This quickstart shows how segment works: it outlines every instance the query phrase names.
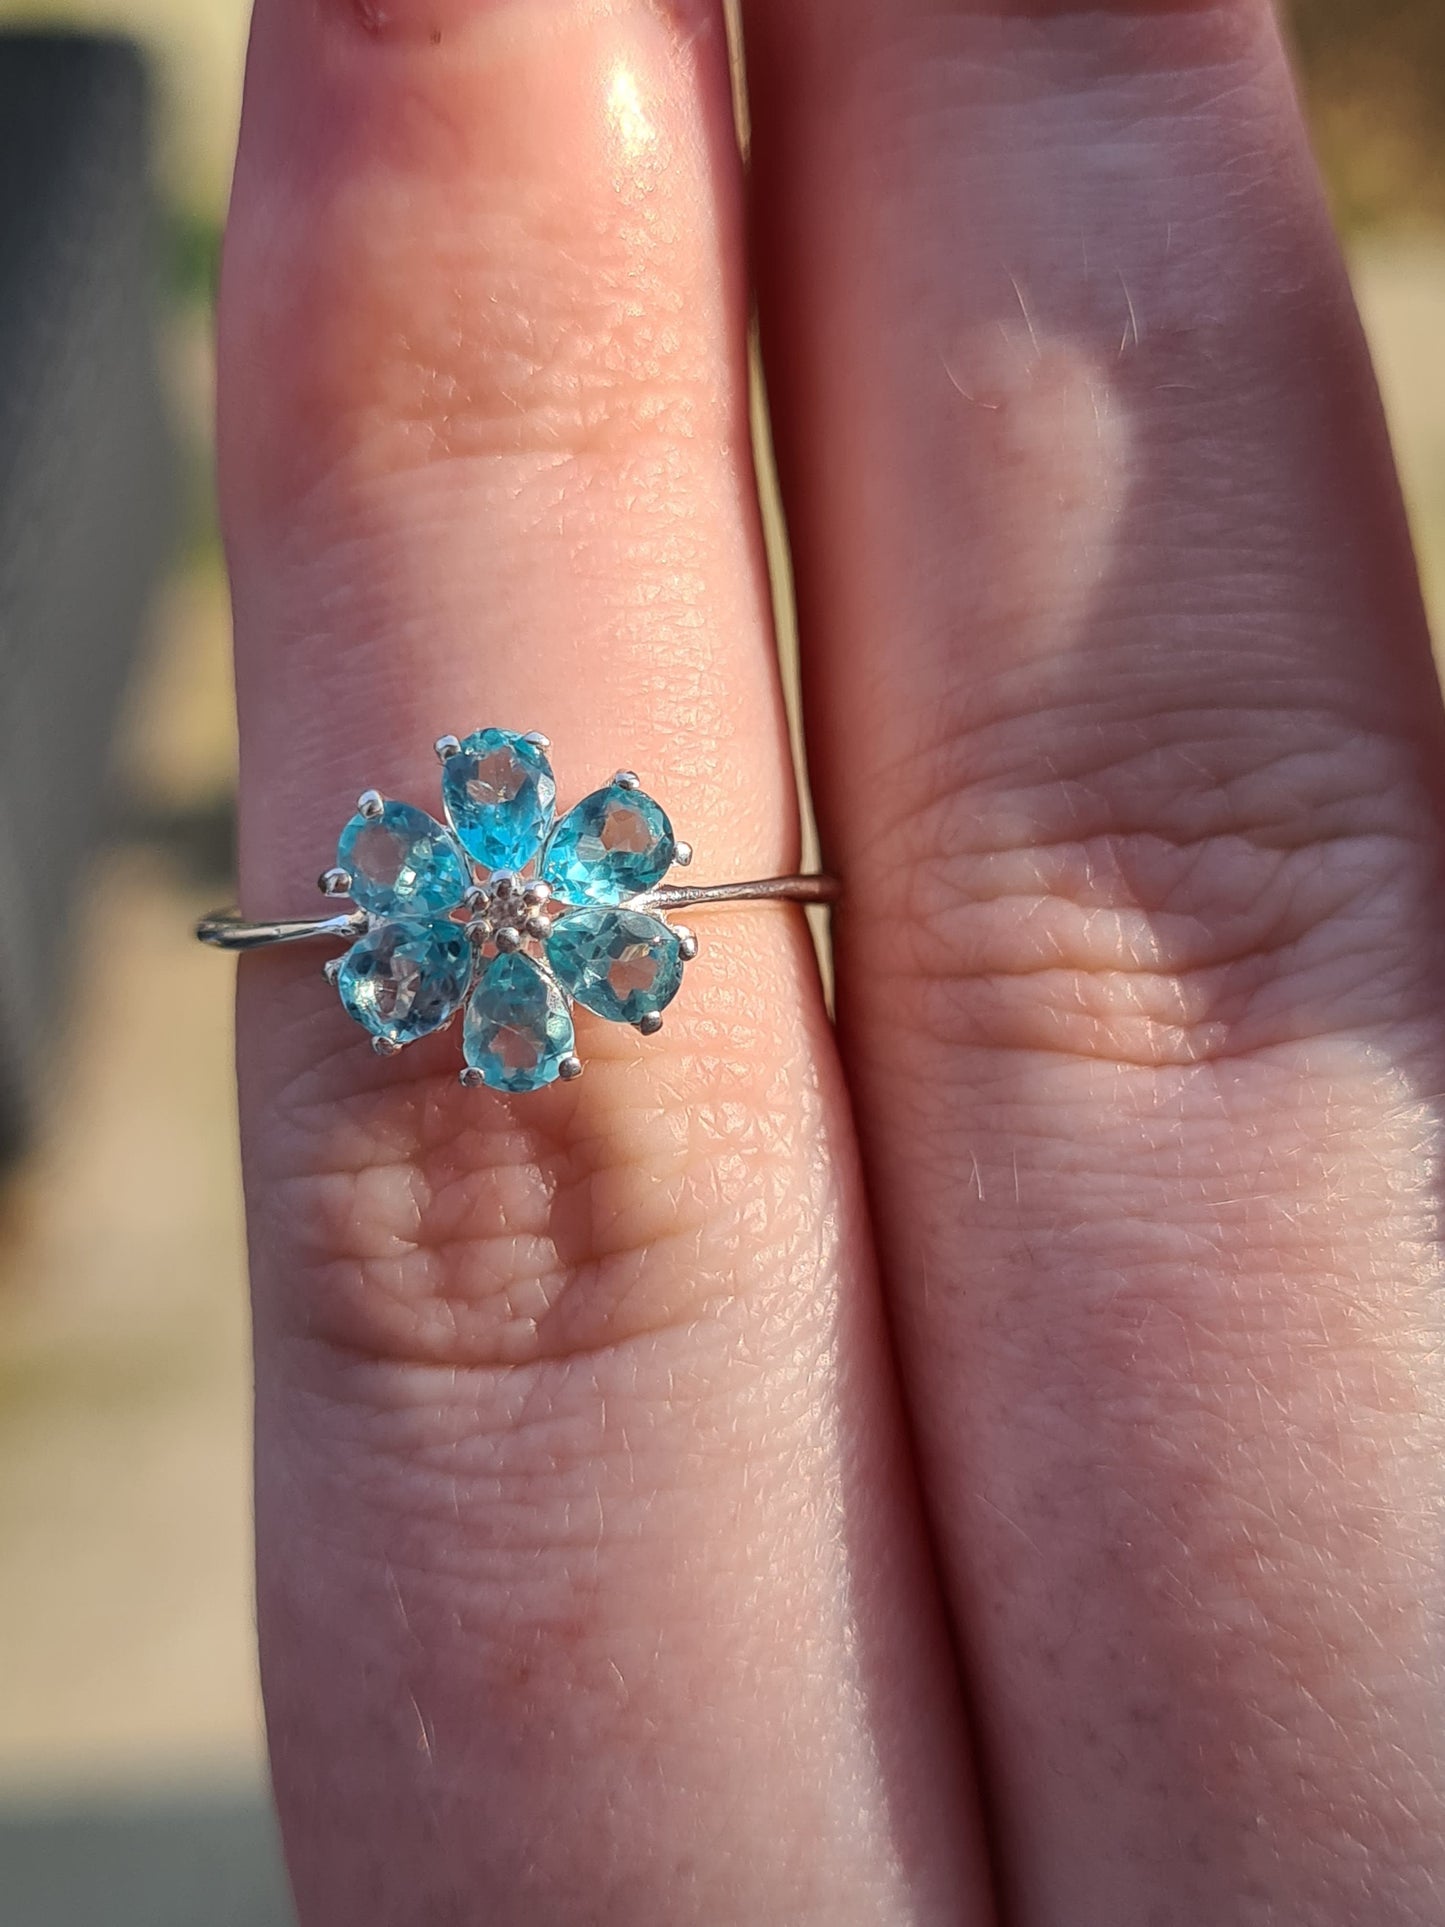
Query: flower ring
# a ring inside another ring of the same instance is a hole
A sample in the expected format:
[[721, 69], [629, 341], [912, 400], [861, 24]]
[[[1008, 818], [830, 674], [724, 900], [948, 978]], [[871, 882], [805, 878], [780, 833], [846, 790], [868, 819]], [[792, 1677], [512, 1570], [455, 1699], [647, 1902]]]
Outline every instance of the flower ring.
[[201, 940], [235, 950], [314, 937], [350, 939], [349, 949], [324, 967], [346, 1010], [386, 1056], [446, 1026], [463, 1011], [461, 1082], [513, 1093], [533, 1091], [583, 1071], [575, 1048], [574, 1005], [653, 1035], [699, 947], [692, 932], [661, 914], [669, 909], [767, 897], [826, 903], [838, 895], [833, 879], [812, 874], [702, 887], [666, 886], [662, 878], [693, 855], [633, 772], [622, 771], [559, 817], [547, 737], [487, 728], [438, 740], [445, 824], [418, 807], [367, 790], [339, 838], [336, 864], [319, 878], [326, 896], [350, 899], [358, 908], [331, 917], [264, 924], [219, 911], [196, 926]]

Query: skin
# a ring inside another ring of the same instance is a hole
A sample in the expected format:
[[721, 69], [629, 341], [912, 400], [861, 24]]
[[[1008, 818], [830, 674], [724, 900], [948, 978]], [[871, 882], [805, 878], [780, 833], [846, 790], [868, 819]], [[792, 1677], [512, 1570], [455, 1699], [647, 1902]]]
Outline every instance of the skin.
[[753, 276], [796, 571], [811, 764], [826, 852], [848, 887], [836, 921], [837, 1031], [797, 912], [763, 905], [719, 915], [659, 1038], [586, 1023], [583, 1078], [516, 1101], [458, 1087], [455, 1032], [376, 1060], [303, 954], [242, 961], [238, 1045], [255, 1288], [259, 1614], [276, 1792], [303, 1922], [959, 1923], [1033, 1927], [1437, 1922], [1445, 1894], [1438, 1253], [1443, 718], [1374, 386], [1268, 9], [1254, 0], [1067, 6], [1042, 0], [758, 0], [745, 10], [752, 140], [747, 210], [720, 11], [698, 0], [258, 0], [222, 301], [222, 486], [236, 606], [245, 910], [293, 910], [363, 786], [436, 806], [435, 735], [487, 723], [547, 730], [565, 798], [630, 765], [665, 803], [709, 881], [792, 866], [797, 827], [747, 432], [745, 326]]

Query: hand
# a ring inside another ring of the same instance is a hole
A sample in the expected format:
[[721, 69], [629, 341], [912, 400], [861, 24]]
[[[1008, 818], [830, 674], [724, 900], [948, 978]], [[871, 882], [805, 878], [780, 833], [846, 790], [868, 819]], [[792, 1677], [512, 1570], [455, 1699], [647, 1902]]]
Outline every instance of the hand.
[[294, 910], [361, 787], [433, 801], [432, 737], [488, 723], [549, 732], [568, 796], [631, 764], [697, 848], [699, 881], [771, 873], [796, 861], [795, 808], [749, 446], [744, 337], [751, 247], [797, 579], [809, 744], [827, 857], [844, 874], [833, 1035], [801, 916], [775, 904], [720, 915], [660, 1038], [590, 1024], [581, 1080], [513, 1101], [458, 1087], [455, 1033], [377, 1061], [304, 954], [245, 959], [238, 1022], [256, 1309], [261, 1636], [277, 1795], [307, 1927], [1008, 1921], [1012, 1927], [1385, 1927], [1439, 1920], [1444, 1890], [1439, 1233], [1442, 713], [1372, 379], [1265, 1], [756, 0], [747, 16], [753, 131], [751, 243], [714, 0], [259, 0], [224, 281], [222, 460], [244, 735], [243, 908]]

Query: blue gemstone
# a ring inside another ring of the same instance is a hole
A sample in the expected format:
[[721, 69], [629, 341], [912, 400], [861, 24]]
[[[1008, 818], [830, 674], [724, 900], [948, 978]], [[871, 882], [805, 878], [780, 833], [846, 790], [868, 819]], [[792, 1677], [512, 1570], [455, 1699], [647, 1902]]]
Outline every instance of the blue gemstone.
[[620, 904], [656, 885], [672, 865], [676, 848], [670, 822], [660, 806], [643, 792], [612, 784], [586, 797], [563, 817], [554, 831], [543, 860], [543, 875], [564, 902]]
[[680, 940], [670, 926], [653, 916], [635, 911], [593, 907], [570, 912], [555, 924], [546, 944], [548, 960], [563, 987], [582, 1005], [608, 1020], [632, 1024], [665, 1008], [680, 988], [683, 970]]
[[464, 1058], [491, 1088], [508, 1092], [528, 1092], [545, 1086], [559, 1077], [562, 1060], [574, 1052], [574, 1029], [568, 1007], [559, 989], [525, 953], [499, 953], [482, 967], [465, 1014], [463, 1038]]
[[438, 1029], [452, 1017], [465, 999], [472, 975], [472, 951], [462, 927], [450, 922], [397, 919], [379, 923], [351, 947], [342, 960], [336, 983], [346, 1012], [372, 1033], [401, 1046]]
[[338, 865], [352, 877], [350, 896], [375, 916], [426, 917], [455, 908], [471, 883], [465, 858], [449, 831], [424, 811], [402, 802], [387, 801], [378, 816], [355, 815], [345, 827], [338, 842]]
[[468, 736], [444, 765], [442, 785], [447, 815], [463, 845], [478, 864], [489, 870], [521, 870], [536, 858], [554, 820], [556, 785], [544, 751], [521, 736], [496, 729], [482, 729]]

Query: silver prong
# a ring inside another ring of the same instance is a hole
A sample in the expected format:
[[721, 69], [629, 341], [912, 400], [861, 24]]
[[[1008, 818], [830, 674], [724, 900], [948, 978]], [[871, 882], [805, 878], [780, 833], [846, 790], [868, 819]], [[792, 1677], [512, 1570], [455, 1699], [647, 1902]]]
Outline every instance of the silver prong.
[[463, 1067], [459, 1074], [459, 1081], [462, 1086], [469, 1089], [481, 1086], [485, 1081], [482, 1072], [476, 1067], [468, 1065]]
[[512, 953], [520, 949], [523, 941], [521, 933], [515, 928], [509, 925], [500, 928], [496, 931], [494, 940], [498, 951], [502, 953]]
[[559, 1077], [566, 1081], [572, 1081], [581, 1075], [584, 1067], [581, 1059], [575, 1055], [569, 1055], [562, 1058], [559, 1064]]
[[332, 867], [323, 872], [318, 879], [318, 887], [326, 896], [344, 896], [350, 893], [353, 880], [349, 872], [339, 867]]
[[650, 1012], [637, 1021], [635, 1027], [641, 1035], [649, 1037], [658, 1033], [663, 1027], [663, 1015], [659, 1012]]
[[488, 892], [484, 887], [474, 884], [467, 889], [462, 900], [462, 907], [470, 914], [474, 915], [485, 906], [488, 900]]
[[636, 773], [627, 769], [617, 771], [612, 779], [615, 785], [624, 789], [635, 791], [641, 788], [640, 779]]
[[545, 753], [551, 749], [551, 739], [541, 731], [531, 731], [524, 734], [523, 739]]
[[338, 982], [343, 960], [339, 957], [334, 957], [326, 961], [323, 967], [323, 974], [328, 984], [335, 987]]
[[402, 1047], [398, 1042], [381, 1035], [374, 1035], [372, 1039], [372, 1047], [377, 1056], [390, 1057], [399, 1053]]
[[551, 920], [544, 915], [532, 915], [527, 918], [523, 926], [526, 935], [539, 941], [544, 940], [550, 935], [552, 927]]
[[679, 952], [685, 963], [696, 959], [699, 952], [699, 943], [695, 934], [688, 928], [678, 925], [673, 925], [674, 933], [679, 941]]
[[370, 789], [363, 792], [358, 800], [357, 809], [364, 818], [373, 819], [382, 816], [385, 805], [383, 796], [376, 789]]
[[541, 906], [549, 901], [552, 894], [550, 886], [543, 878], [528, 882], [523, 892], [524, 901], [531, 906]]
[[674, 849], [674, 863], [681, 867], [689, 867], [693, 860], [694, 853], [692, 845], [685, 841], [676, 841]]
[[455, 735], [445, 734], [437, 739], [434, 745], [434, 751], [439, 762], [444, 763], [451, 757], [460, 753], [461, 749], [460, 741]]
[[518, 881], [511, 872], [499, 871], [491, 878], [491, 893], [499, 900], [509, 899], [516, 891]]

